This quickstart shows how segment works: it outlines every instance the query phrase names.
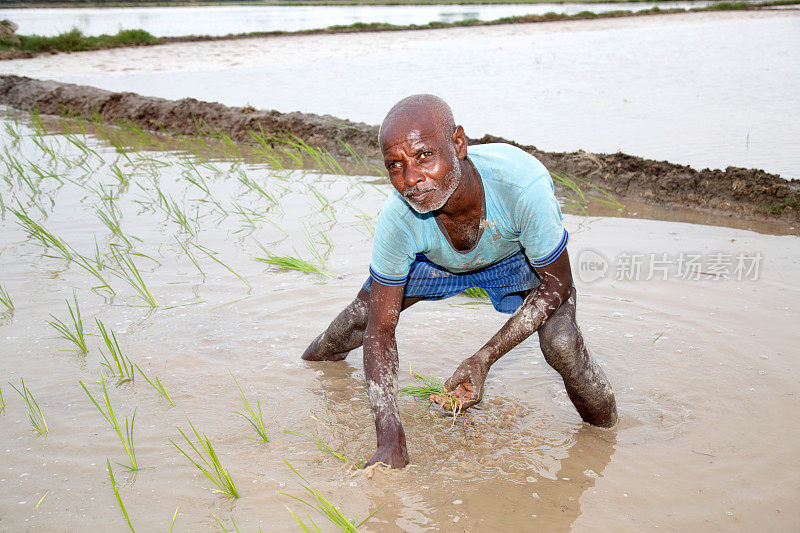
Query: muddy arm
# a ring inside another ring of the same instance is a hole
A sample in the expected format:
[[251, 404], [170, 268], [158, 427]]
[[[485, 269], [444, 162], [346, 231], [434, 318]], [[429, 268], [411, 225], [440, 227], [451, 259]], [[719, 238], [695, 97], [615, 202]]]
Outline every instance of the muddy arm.
[[472, 356], [463, 362], [445, 384], [445, 389], [455, 392], [456, 396], [464, 400], [463, 408], [467, 408], [479, 402], [483, 392], [484, 381], [489, 369], [497, 360], [532, 334], [567, 300], [571, 292], [572, 280], [568, 254], [566, 248], [555, 261], [546, 267], [536, 268], [542, 283], [530, 292], [520, 307], [491, 339]]
[[398, 384], [398, 356], [395, 333], [403, 298], [404, 286], [392, 287], [373, 282], [370, 295], [369, 318], [364, 338], [364, 366], [369, 397], [375, 421], [378, 449], [366, 465], [382, 462], [394, 468], [400, 468], [409, 463], [404, 432], [400, 419], [397, 404]]

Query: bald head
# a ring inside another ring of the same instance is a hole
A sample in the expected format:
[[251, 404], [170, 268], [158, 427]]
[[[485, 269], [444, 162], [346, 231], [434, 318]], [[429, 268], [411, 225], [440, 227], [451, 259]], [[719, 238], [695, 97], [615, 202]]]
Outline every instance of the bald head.
[[456, 128], [451, 108], [444, 100], [434, 95], [426, 94], [419, 94], [407, 97], [401, 100], [392, 107], [384, 119], [379, 131], [379, 142], [383, 147], [385, 138], [393, 135], [402, 134], [414, 129], [420, 129], [427, 132], [440, 134], [448, 138], [452, 135]]

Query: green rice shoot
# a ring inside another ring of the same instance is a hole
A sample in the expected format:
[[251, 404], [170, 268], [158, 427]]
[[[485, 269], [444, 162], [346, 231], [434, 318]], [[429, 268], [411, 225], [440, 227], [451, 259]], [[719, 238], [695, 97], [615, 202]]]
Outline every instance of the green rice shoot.
[[7, 308], [8, 311], [14, 311], [15, 307], [11, 298], [9, 294], [5, 288], [0, 283], [0, 304]]
[[125, 417], [125, 431], [123, 432], [120, 424], [113, 410], [104, 378], [101, 374], [101, 379], [103, 391], [103, 398], [105, 406], [105, 411], [91, 394], [85, 384], [79, 380], [79, 384], [94, 405], [115, 432], [120, 440], [128, 457], [130, 465], [125, 465], [121, 463], [116, 463], [130, 471], [140, 471], [135, 454], [133, 434], [133, 427], [135, 420], [136, 409], [135, 408], [129, 423], [128, 416]]
[[417, 380], [417, 384], [411, 386], [403, 387], [399, 390], [399, 394], [411, 396], [415, 400], [422, 403], [427, 402], [426, 408], [435, 403], [431, 398], [432, 395], [437, 395], [445, 400], [441, 406], [451, 412], [454, 420], [456, 416], [462, 412], [464, 402], [453, 393], [445, 390], [441, 381], [437, 378], [433, 376], [427, 376], [417, 372], [412, 371], [411, 375]]
[[29, 409], [29, 419], [34, 429], [40, 436], [44, 436], [46, 438], [49, 433], [49, 429], [42, 411], [38, 403], [30, 391], [24, 383], [24, 379], [21, 378], [21, 390], [11, 383], [8, 384], [23, 398]]
[[149, 289], [144, 281], [138, 268], [131, 257], [131, 254], [127, 251], [119, 251], [116, 247], [112, 247], [112, 254], [119, 268], [113, 271], [119, 278], [125, 281], [136, 290], [140, 298], [146, 302], [151, 307], [158, 307], [159, 304], [155, 297]]
[[71, 342], [83, 353], [88, 352], [83, 325], [78, 302], [75, 293], [73, 293], [73, 300], [75, 304], [75, 309], [73, 310], [68, 300], [66, 301], [72, 322], [72, 328], [64, 322], [51, 314], [52, 320], [47, 322], [60, 333], [61, 337]]
[[107, 330], [102, 322], [96, 318], [95, 320], [111, 357], [111, 361], [101, 347], [100, 352], [103, 359], [102, 365], [108, 369], [112, 376], [120, 378], [116, 386], [118, 386], [126, 382], [133, 382], [135, 377], [134, 368], [134, 364], [123, 354], [116, 338], [115, 333], [111, 330]]
[[325, 275], [329, 275], [326, 269], [302, 259], [299, 255], [293, 256], [280, 256], [272, 253], [265, 250], [265, 257], [256, 257], [257, 261], [265, 263], [289, 270], [294, 270]]
[[475, 286], [477, 287], [471, 287], [465, 290], [463, 294], [471, 298], [485, 301], [489, 301], [489, 296], [485, 289]]
[[[120, 508], [129, 527], [132, 533], [136, 533], [135, 532], [128, 514], [120, 495], [119, 490], [112, 471], [109, 459], [107, 457], [107, 467], [112, 486], [118, 503]], [[173, 522], [174, 524], [174, 517]]]
[[[217, 524], [224, 533], [233, 533], [230, 531], [225, 527], [220, 519], [216, 515], [212, 513], [212, 517], [213, 517]], [[241, 532], [240, 531], [232, 515], [230, 519], [234, 529], [237, 533]]]
[[285, 433], [297, 435], [316, 444], [318, 450], [339, 460], [345, 463], [350, 462], [346, 456], [341, 452], [331, 447], [320, 437], [316, 431], [309, 428], [311, 435], [296, 431], [288, 430], [284, 430]]
[[208, 437], [203, 432], [202, 437], [190, 421], [187, 419], [196, 439], [200, 449], [192, 441], [181, 428], [178, 428], [186, 443], [194, 452], [195, 458], [190, 455], [176, 443], [171, 438], [170, 441], [181, 454], [185, 457], [210, 480], [212, 481], [217, 488], [213, 490], [231, 498], [240, 498], [234, 483], [228, 471], [223, 468], [215, 451]]
[[[358, 527], [368, 520], [381, 509], [381, 506], [361, 520], [356, 516], [351, 519], [346, 518], [341, 511], [337, 508], [318, 490], [305, 478], [284, 458], [283, 460], [287, 465], [302, 481], [300, 485], [309, 495], [311, 501], [283, 492], [279, 493], [291, 498], [304, 505], [318, 512], [332, 524], [336, 526], [340, 531], [351, 533], [358, 533]], [[292, 510], [287, 508], [303, 531], [310, 532], [312, 531]], [[314, 531], [319, 532], [320, 529], [306, 512], [306, 518], [310, 521]]]
[[266, 443], [270, 442], [265, 429], [259, 398], [256, 395], [256, 406], [255, 410], [247, 398], [240, 385], [231, 372], [231, 377], [234, 379], [243, 401], [247, 414], [240, 412], [235, 412], [248, 421], [258, 435], [260, 440]]
[[175, 404], [168, 393], [160, 380], [156, 375], [152, 381], [148, 376], [147, 376], [138, 364], [134, 364], [135, 367], [148, 383], [158, 392], [169, 402], [171, 406], [175, 407]]

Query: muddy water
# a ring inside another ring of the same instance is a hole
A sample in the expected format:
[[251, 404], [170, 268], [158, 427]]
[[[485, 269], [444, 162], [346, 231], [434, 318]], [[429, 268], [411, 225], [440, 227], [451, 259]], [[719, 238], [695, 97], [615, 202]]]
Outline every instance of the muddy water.
[[[106, 472], [105, 460], [125, 462], [123, 447], [78, 386], [81, 379], [97, 394], [101, 372], [98, 336], [89, 336], [89, 354], [78, 354], [46, 324], [50, 314], [67, 318], [65, 298], [77, 297], [88, 333], [96, 334], [95, 317], [114, 330], [123, 351], [151, 377], [158, 376], [176, 402], [174, 409], [140, 378], [110, 391], [118, 417], [136, 412], [135, 440], [139, 464], [148, 468], [129, 478], [115, 465], [121, 495], [137, 530], [166, 530], [178, 505], [177, 530], [215, 530], [215, 516], [230, 530], [232, 517], [241, 530], [289, 531], [297, 528], [286, 508], [303, 509], [282, 493], [304, 495], [284, 458], [350, 517], [381, 509], [363, 528], [370, 531], [639, 530], [648, 528], [792, 531], [798, 524], [800, 422], [795, 415], [800, 384], [796, 363], [800, 250], [797, 238], [670, 222], [566, 216], [579, 299], [578, 317], [587, 341], [615, 386], [621, 421], [613, 431], [584, 426], [568, 401], [560, 379], [545, 363], [533, 338], [502, 358], [490, 372], [484, 407], [457, 421], [420, 410], [406, 398], [400, 404], [413, 464], [405, 470], [368, 478], [285, 430], [313, 432], [355, 462], [372, 454], [374, 435], [358, 350], [340, 363], [308, 364], [298, 358], [307, 343], [359, 289], [369, 260], [370, 228], [388, 188], [371, 180], [216, 161], [205, 167], [186, 154], [162, 151], [120, 153], [93, 136], [74, 136], [98, 154], [84, 153], [62, 135], [36, 136], [22, 123], [18, 142], [3, 128], [4, 159], [37, 164], [60, 177], [38, 179], [38, 194], [13, 175], [0, 183], [5, 209], [0, 220], [0, 282], [13, 299], [17, 310], [0, 315], [0, 376], [7, 409], [0, 417], [0, 510], [7, 530], [126, 529]], [[398, 332], [403, 386], [412, 382], [407, 368], [444, 378], [504, 322], [489, 306], [462, 296], [441, 302], [417, 304], [403, 315]], [[53, 258], [22, 231], [8, 207], [18, 205], [80, 253], [114, 264], [106, 254], [119, 241], [96, 217], [113, 191], [122, 227], [142, 256], [133, 256], [161, 308], [145, 308], [131, 288], [105, 270], [116, 295], [90, 290], [96, 283], [72, 263]], [[169, 444], [188, 428], [187, 418], [210, 438], [242, 496], [233, 502], [213, 493], [211, 484]], [[253, 260], [264, 255], [255, 240], [274, 253], [312, 257], [308, 244], [322, 255], [331, 277], [275, 269]], [[250, 398], [260, 398], [271, 443], [256, 442], [247, 422], [234, 413], [243, 408], [229, 371], [235, 375]], [[6, 383], [24, 379], [42, 407], [51, 431], [47, 439], [34, 436], [22, 401]], [[193, 238], [168, 217], [158, 200], [156, 185], [197, 221]], [[681, 279], [676, 270], [682, 253], [701, 256], [700, 279]], [[279, 201], [272, 203], [241, 185], [242, 172]], [[737, 273], [734, 258], [760, 256], [756, 272]], [[202, 244], [246, 280], [249, 286], [191, 245]], [[115, 162], [131, 180], [123, 189], [109, 166]], [[193, 249], [204, 277], [181, 250], [178, 240]], [[34, 137], [60, 155], [56, 162], [33, 144]], [[189, 182], [199, 175], [209, 184], [210, 196]], [[660, 261], [650, 275], [651, 253]]]
[[474, 19], [493, 20], [505, 17], [552, 12], [570, 14], [586, 11], [598, 13], [619, 10], [639, 11], [657, 6], [661, 9], [704, 7], [711, 1], [687, 1], [604, 3], [553, 3], [497, 5], [339, 6], [209, 6], [173, 7], [87, 8], [0, 9], [0, 17], [12, 20], [20, 26], [19, 33], [27, 34], [54, 35], [77, 28], [87, 35], [113, 34], [122, 29], [143, 29], [157, 36], [208, 35], [221, 35], [270, 31], [295, 31], [358, 23], [388, 23], [398, 25], [418, 24], [423, 25], [433, 21], [452, 22]]
[[[800, 177], [800, 109], [797, 91], [800, 81], [800, 12], [717, 13], [395, 33], [305, 36], [184, 44], [53, 56], [3, 62], [0, 71], [173, 99], [190, 97], [239, 106], [330, 114], [377, 125], [392, 103], [412, 92], [432, 92], [447, 99], [470, 136], [479, 137], [487, 132], [552, 151], [584, 150], [611, 153], [616, 151], [703, 168], [724, 168], [729, 165], [760, 168], [788, 177]], [[402, 83], [396, 82], [397, 73], [403, 73]]]

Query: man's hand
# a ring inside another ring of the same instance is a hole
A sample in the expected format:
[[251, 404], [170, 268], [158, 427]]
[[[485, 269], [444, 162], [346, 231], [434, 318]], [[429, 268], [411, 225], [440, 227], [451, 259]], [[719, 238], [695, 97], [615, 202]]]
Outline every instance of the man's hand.
[[402, 468], [408, 464], [409, 460], [406, 448], [404, 444], [399, 444], [395, 446], [383, 446], [379, 447], [373, 456], [366, 462], [365, 466], [370, 466], [377, 463], [381, 463], [393, 468]]
[[[456, 402], [455, 409], [462, 411], [468, 409], [481, 401], [483, 394], [485, 380], [488, 373], [489, 367], [479, 356], [473, 355], [462, 362], [449, 379], [444, 383], [444, 389], [448, 392], [452, 393]], [[452, 410], [451, 398], [439, 395], [432, 395], [430, 400]]]

